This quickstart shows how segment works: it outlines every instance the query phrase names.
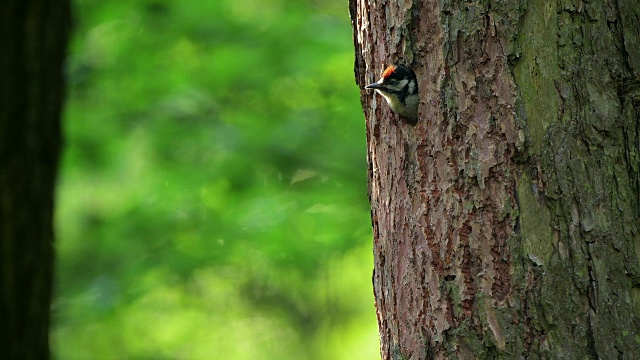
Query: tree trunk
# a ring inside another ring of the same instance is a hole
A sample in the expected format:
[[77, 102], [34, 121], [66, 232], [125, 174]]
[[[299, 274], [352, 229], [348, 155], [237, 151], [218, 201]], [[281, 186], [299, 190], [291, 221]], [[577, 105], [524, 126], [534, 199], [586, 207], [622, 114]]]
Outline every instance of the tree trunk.
[[62, 66], [66, 48], [69, 17], [69, 2], [40, 0], [3, 0], [0, 4], [0, 148], [0, 302], [0, 316], [3, 359], [49, 359], [48, 329], [52, 282], [53, 247], [52, 213], [55, 179], [60, 147], [60, 117], [63, 94]]
[[380, 96], [364, 91], [360, 94], [367, 121], [369, 180], [375, 259], [373, 281], [383, 359], [547, 359], [640, 359], [640, 226], [640, 8], [635, 0], [592, 1], [487, 1], [469, 2], [418, 0], [381, 1], [350, 0], [356, 54], [355, 73], [359, 87], [375, 81], [386, 64], [401, 62], [416, 71], [420, 92], [419, 122], [415, 127], [397, 119]]

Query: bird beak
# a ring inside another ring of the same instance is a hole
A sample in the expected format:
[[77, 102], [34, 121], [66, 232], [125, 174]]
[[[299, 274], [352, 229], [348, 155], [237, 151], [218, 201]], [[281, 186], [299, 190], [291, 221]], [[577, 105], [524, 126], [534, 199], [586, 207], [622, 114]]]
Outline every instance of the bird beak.
[[365, 89], [381, 89], [385, 88], [378, 82], [370, 84], [366, 86], [365, 85]]

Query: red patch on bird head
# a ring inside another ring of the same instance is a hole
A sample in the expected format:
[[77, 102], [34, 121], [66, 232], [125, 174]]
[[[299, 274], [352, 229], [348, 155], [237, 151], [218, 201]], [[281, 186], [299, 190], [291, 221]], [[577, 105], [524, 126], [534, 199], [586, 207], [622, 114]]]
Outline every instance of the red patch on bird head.
[[395, 71], [396, 70], [396, 66], [392, 65], [389, 65], [383, 72], [382, 74], [382, 78], [386, 78], [392, 75]]

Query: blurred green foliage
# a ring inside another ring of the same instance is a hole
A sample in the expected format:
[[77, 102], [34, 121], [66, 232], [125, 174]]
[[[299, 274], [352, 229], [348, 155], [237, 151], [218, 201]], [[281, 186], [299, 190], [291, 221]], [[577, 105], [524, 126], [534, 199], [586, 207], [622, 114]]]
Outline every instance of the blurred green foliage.
[[371, 283], [371, 229], [366, 188], [366, 149], [364, 124], [353, 74], [353, 48], [346, 1], [329, 0], [252, 0], [180, 1], [158, 0], [117, 1], [75, 0], [75, 34], [68, 61], [69, 96], [64, 119], [66, 146], [57, 199], [57, 278], [54, 308], [53, 347], [58, 359], [379, 359], [379, 349]]

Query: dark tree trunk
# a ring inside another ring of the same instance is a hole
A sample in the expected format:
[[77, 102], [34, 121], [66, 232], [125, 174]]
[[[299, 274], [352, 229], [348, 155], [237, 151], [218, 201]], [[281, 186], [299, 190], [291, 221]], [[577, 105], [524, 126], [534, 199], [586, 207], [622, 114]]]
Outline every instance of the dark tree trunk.
[[2, 343], [1, 351], [3, 359], [49, 359], [48, 338], [52, 282], [53, 244], [52, 217], [55, 179], [60, 149], [60, 118], [63, 95], [62, 66], [66, 48], [69, 18], [69, 2], [45, 0], [3, 0], [0, 4], [0, 278], [0, 316]]
[[421, 99], [418, 124], [414, 127], [398, 120], [379, 96], [363, 91], [361, 99], [367, 120], [368, 157], [375, 259], [373, 280], [383, 359], [492, 359], [497, 358], [640, 359], [640, 49], [640, 8], [636, 0], [600, 1], [487, 1], [473, 2], [422, 0], [379, 1], [350, 0], [356, 54], [355, 75], [359, 87], [375, 81], [385, 65], [398, 61], [414, 69], [418, 77]]

